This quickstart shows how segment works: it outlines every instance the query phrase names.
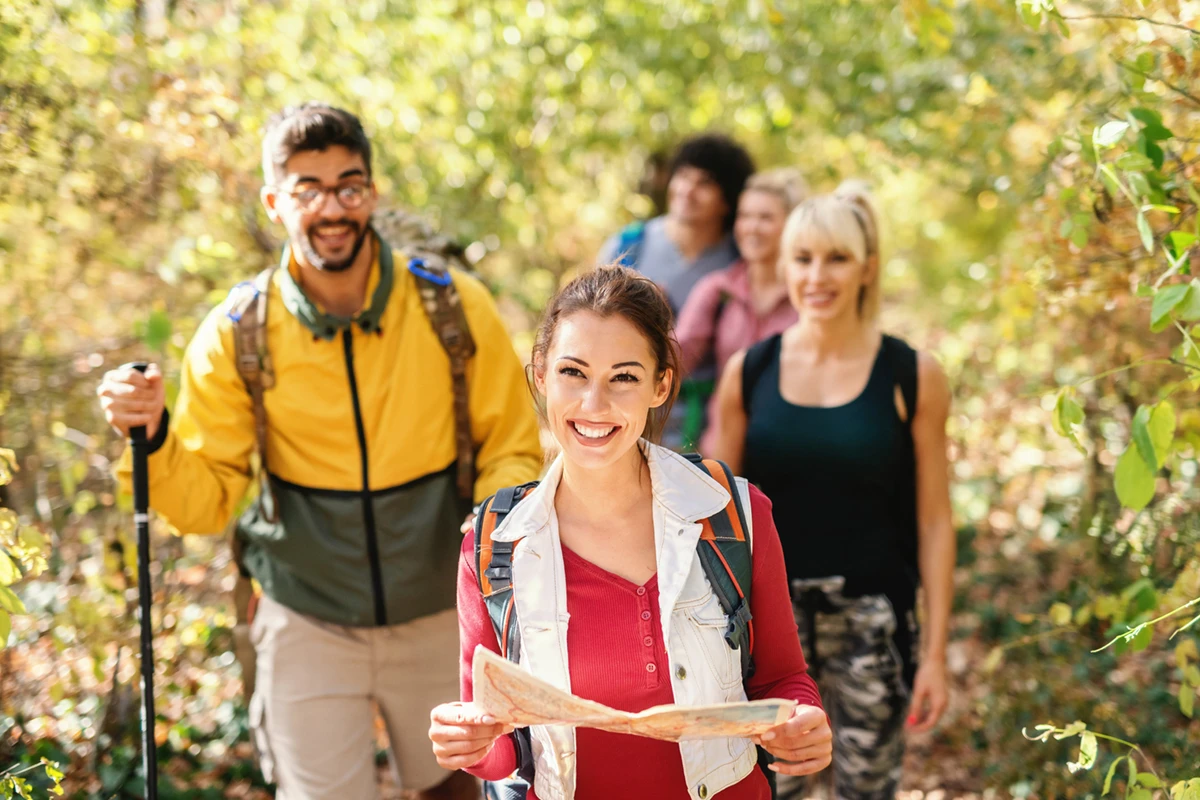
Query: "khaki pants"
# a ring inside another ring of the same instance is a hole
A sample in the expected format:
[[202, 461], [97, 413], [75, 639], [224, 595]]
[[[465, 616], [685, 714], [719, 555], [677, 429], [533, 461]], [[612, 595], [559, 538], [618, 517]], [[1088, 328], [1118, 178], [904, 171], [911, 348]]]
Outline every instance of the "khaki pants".
[[257, 683], [250, 705], [250, 719], [264, 777], [278, 785], [277, 800], [364, 800], [377, 797], [373, 703], [378, 705], [390, 736], [392, 763], [402, 788], [419, 791], [435, 786], [452, 775], [438, 766], [428, 739], [429, 711], [437, 704], [458, 700], [458, 626], [454, 608], [399, 625], [376, 628], [345, 627], [308, 618], [263, 596], [249, 632], [257, 654]]

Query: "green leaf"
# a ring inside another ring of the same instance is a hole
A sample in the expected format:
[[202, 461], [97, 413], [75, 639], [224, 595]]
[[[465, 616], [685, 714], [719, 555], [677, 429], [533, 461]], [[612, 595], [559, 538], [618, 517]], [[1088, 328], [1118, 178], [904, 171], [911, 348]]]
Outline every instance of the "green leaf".
[[1107, 773], [1103, 786], [1102, 794], [1107, 795], [1111, 789], [1111, 786], [1116, 770], [1120, 764], [1127, 757], [1123, 756], [1119, 756], [1113, 760]]
[[1072, 616], [1072, 609], [1068, 604], [1059, 602], [1052, 605], [1049, 610], [1049, 615], [1052, 622], [1057, 626], [1062, 627], [1070, 624]]
[[1172, 800], [1200, 800], [1200, 778], [1193, 778], [1186, 781], [1180, 781], [1173, 785], [1170, 790]]
[[1186, 683], [1181, 685], [1178, 698], [1180, 710], [1182, 714], [1190, 719], [1194, 713], [1195, 687]]
[[11, 617], [7, 611], [0, 609], [0, 649], [3, 649], [7, 644], [8, 639], [11, 632]]
[[1149, 625], [1142, 626], [1132, 641], [1130, 647], [1133, 652], [1142, 652], [1151, 644], [1153, 637], [1153, 627]]
[[1186, 231], [1176, 230], [1169, 233], [1169, 238], [1177, 253], [1183, 252], [1195, 244], [1198, 238], [1196, 234]]
[[1152, 170], [1154, 166], [1150, 158], [1141, 153], [1133, 151], [1127, 151], [1117, 158], [1115, 162], [1116, 166], [1121, 169], [1134, 172], [1141, 172]]
[[1152, 792], [1148, 789], [1140, 788], [1126, 794], [1126, 800], [1152, 800]]
[[1143, 212], [1139, 210], [1136, 220], [1137, 227], [1141, 240], [1142, 245], [1148, 254], [1153, 254], [1154, 250], [1154, 239], [1153, 232], [1147, 218]]
[[1162, 124], [1148, 124], [1141, 130], [1141, 135], [1145, 137], [1149, 142], [1157, 142], [1169, 140], [1174, 137], [1174, 133]]
[[1097, 128], [1096, 128], [1093, 134], [1093, 140], [1098, 149], [1111, 147], [1118, 143], [1124, 136], [1126, 132], [1130, 127], [1129, 123], [1121, 121], [1111, 121]]
[[1130, 446], [1118, 459], [1115, 469], [1115, 488], [1118, 498], [1122, 505], [1136, 511], [1145, 507], [1154, 496], [1156, 471], [1150, 469], [1148, 464], [1137, 451], [1137, 446]]
[[1077, 227], [1072, 232], [1070, 236], [1070, 241], [1077, 247], [1082, 248], [1086, 246], [1089, 240], [1088, 230], [1083, 227]]
[[1144, 107], [1133, 108], [1129, 113], [1132, 117], [1146, 126], [1162, 126], [1163, 122], [1160, 113], [1152, 109]]
[[1066, 436], [1070, 435], [1072, 427], [1084, 421], [1084, 413], [1082, 408], [1074, 398], [1074, 393], [1072, 387], [1064, 387], [1057, 395], [1052, 422], [1055, 431], [1060, 435]]
[[1151, 188], [1145, 174], [1140, 172], [1124, 172], [1129, 185], [1130, 191], [1138, 200], [1147, 197], [1151, 194]]
[[19, 597], [10, 589], [4, 586], [0, 586], [0, 608], [14, 614], [23, 614], [27, 613], [25, 606]]
[[1149, 789], [1155, 789], [1162, 788], [1163, 784], [1154, 773], [1142, 773], [1138, 772], [1138, 784]]
[[20, 579], [21, 574], [15, 563], [12, 560], [3, 550], [0, 550], [0, 586], [8, 586]]
[[1139, 136], [1138, 142], [1138, 146], [1141, 150], [1151, 161], [1155, 170], [1161, 170], [1165, 160], [1165, 155], [1163, 149], [1154, 141], [1147, 137], [1146, 131], [1144, 129]]
[[1175, 307], [1176, 314], [1181, 321], [1191, 322], [1200, 319], [1200, 279], [1194, 279], [1189, 285], [1189, 290], [1184, 299]]
[[158, 351], [163, 351], [171, 336], [172, 330], [172, 321], [166, 312], [161, 310], [154, 310], [144, 322], [139, 325], [137, 331], [148, 348]]
[[1151, 411], [1148, 427], [1149, 435], [1153, 445], [1153, 450], [1156, 461], [1154, 465], [1158, 469], [1164, 465], [1169, 454], [1174, 439], [1176, 427], [1176, 416], [1174, 408], [1170, 402], [1164, 400], [1154, 406]]
[[1170, 314], [1177, 305], [1184, 301], [1190, 288], [1189, 284], [1175, 284], [1158, 289], [1153, 298], [1151, 312], [1151, 330], [1157, 332], [1163, 330], [1170, 322]]
[[1170, 214], [1179, 214], [1180, 210], [1177, 206], [1157, 203], [1152, 203], [1143, 206], [1142, 210], [1145, 211], [1155, 210]]
[[1157, 470], [1158, 462], [1149, 428], [1149, 424], [1152, 408], [1141, 404], [1137, 409], [1131, 425], [1131, 438], [1139, 454], [1151, 470]]
[[1067, 764], [1069, 770], [1073, 773], [1077, 771], [1090, 769], [1095, 765], [1098, 749], [1098, 743], [1095, 735], [1089, 731], [1084, 731], [1080, 736], [1080, 748], [1078, 761]]
[[1087, 730], [1087, 724], [1078, 720], [1066, 726], [1062, 731], [1054, 735], [1055, 740], [1060, 740], [1079, 735]]

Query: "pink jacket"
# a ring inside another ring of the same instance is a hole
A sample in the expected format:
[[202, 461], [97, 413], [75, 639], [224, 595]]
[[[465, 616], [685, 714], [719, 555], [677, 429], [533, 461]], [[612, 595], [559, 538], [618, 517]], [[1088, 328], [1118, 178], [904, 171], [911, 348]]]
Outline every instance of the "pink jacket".
[[[761, 317], [757, 315], [752, 304], [748, 267], [742, 259], [728, 268], [715, 272], [701, 279], [693, 289], [679, 316], [676, 328], [676, 335], [682, 349], [682, 369], [685, 377], [711, 357], [715, 361], [717, 380], [721, 377], [726, 363], [735, 353], [784, 330], [798, 320], [798, 314], [783, 294], [768, 315]], [[707, 453], [715, 441], [717, 420], [715, 398], [710, 401], [708, 409], [708, 425], [701, 439], [700, 452]]]

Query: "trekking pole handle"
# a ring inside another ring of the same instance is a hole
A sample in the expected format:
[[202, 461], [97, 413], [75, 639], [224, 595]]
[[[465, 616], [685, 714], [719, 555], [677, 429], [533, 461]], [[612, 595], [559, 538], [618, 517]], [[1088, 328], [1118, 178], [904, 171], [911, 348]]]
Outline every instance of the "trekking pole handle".
[[[146, 426], [130, 427], [130, 439], [135, 444], [145, 443], [146, 439]], [[149, 364], [148, 362], [137, 361], [126, 365], [144, 374], [148, 368]]]

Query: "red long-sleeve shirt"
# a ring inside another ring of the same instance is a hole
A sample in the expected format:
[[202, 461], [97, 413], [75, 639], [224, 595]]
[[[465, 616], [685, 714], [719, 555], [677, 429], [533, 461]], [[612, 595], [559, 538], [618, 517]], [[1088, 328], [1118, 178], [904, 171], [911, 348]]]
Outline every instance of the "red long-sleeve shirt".
[[[596, 566], [563, 547], [569, 621], [567, 641], [572, 693], [617, 709], [634, 712], [674, 701], [660, 622], [657, 575], [641, 587]], [[755, 673], [746, 686], [750, 699], [783, 698], [822, 708], [819, 692], [807, 669], [794, 621], [781, 546], [767, 497], [752, 487], [753, 549], [751, 609], [755, 627]], [[678, 743], [581, 728], [576, 730], [577, 783], [575, 800], [606, 800], [615, 797], [687, 798], [687, 788]], [[458, 580], [458, 603], [461, 649], [460, 673], [463, 702], [473, 698], [471, 660], [477, 643], [498, 653], [498, 643], [479, 588], [473, 558], [473, 536], [464, 540]], [[487, 756], [467, 771], [485, 780], [500, 780], [516, 770], [516, 751], [510, 737], [501, 737]], [[768, 800], [771, 795], [764, 775], [758, 769], [717, 796], [722, 800]]]

